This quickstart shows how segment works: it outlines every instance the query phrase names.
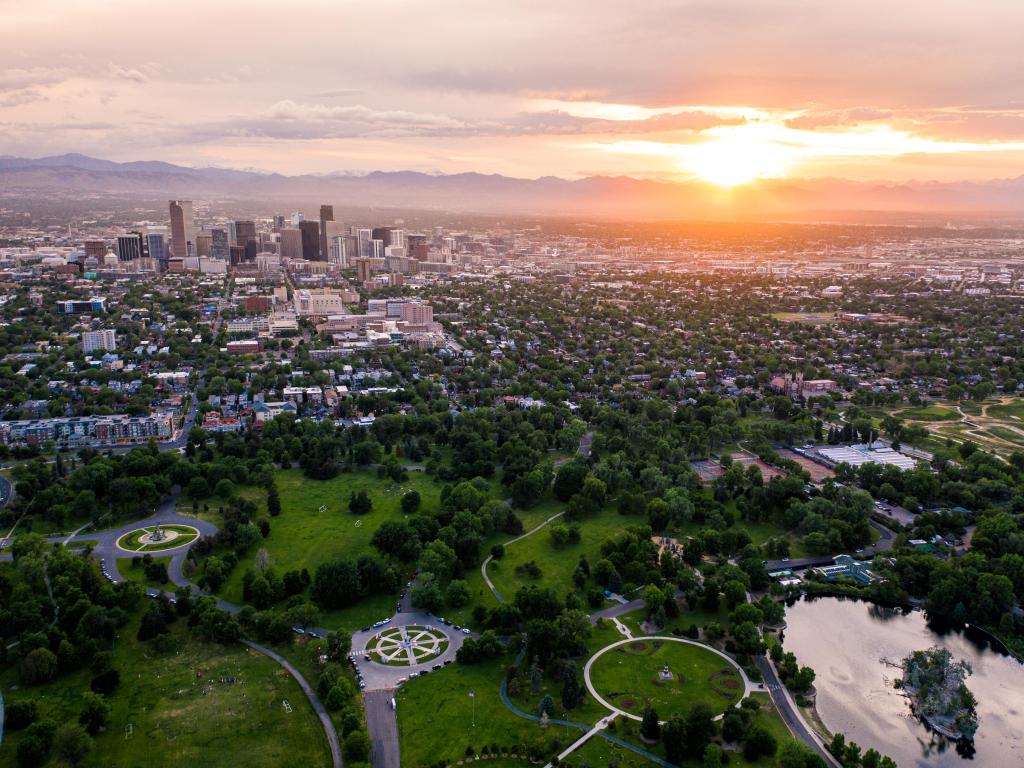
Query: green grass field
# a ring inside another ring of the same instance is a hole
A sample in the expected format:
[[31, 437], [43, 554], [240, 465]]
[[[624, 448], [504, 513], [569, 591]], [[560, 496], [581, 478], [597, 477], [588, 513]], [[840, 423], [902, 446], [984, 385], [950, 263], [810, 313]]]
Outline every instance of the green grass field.
[[1012, 422], [1020, 420], [1024, 421], [1024, 399], [1014, 401], [1004, 404], [994, 404], [988, 407], [987, 413], [990, 418], [1002, 419]]
[[904, 419], [918, 421], [953, 421], [960, 420], [960, 415], [953, 410], [945, 407], [932, 405], [934, 406], [910, 408], [896, 412], [896, 416]]
[[[174, 650], [160, 654], [134, 640], [138, 619], [124, 627], [116, 644], [114, 665], [121, 673], [121, 684], [108, 699], [112, 709], [107, 729], [96, 736], [96, 745], [84, 766], [156, 767], [196, 764], [231, 767], [243, 762], [248, 768], [286, 766], [301, 768], [326, 765], [331, 761], [323, 729], [296, 681], [275, 662], [237, 643], [226, 646], [197, 642], [188, 636], [184, 618], [173, 624]], [[58, 723], [78, 718], [82, 692], [87, 691], [90, 676], [87, 670], [63, 676], [53, 683], [17, 691], [15, 673], [9, 668], [0, 678], [8, 704], [26, 697], [37, 701], [42, 715]], [[20, 732], [8, 732], [0, 749], [0, 765], [13, 765]], [[282, 702], [287, 701], [293, 711], [287, 712]]]
[[[647, 705], [653, 706], [662, 720], [675, 713], [688, 711], [697, 702], [705, 703], [717, 712], [722, 712], [741, 698], [744, 683], [733, 665], [710, 651], [696, 646], [678, 642], [645, 640], [641, 638], [606, 652], [595, 661], [591, 669], [591, 681], [603, 698], [626, 712], [640, 716]], [[662, 679], [660, 672], [666, 664], [669, 668], [672, 679]]]
[[[409, 480], [401, 484], [378, 478], [375, 471], [364, 470], [341, 474], [329, 481], [310, 481], [298, 469], [277, 472], [276, 478], [282, 506], [281, 516], [270, 518], [271, 534], [263, 543], [278, 573], [306, 567], [312, 575], [320, 564], [342, 557], [355, 558], [373, 551], [370, 541], [375, 530], [384, 522], [403, 520], [399, 499], [406, 492], [415, 488], [422, 496], [421, 509], [429, 511], [438, 509], [441, 486], [423, 473], [410, 473]], [[397, 598], [396, 594], [373, 596], [344, 611], [329, 614], [325, 620], [350, 630], [392, 614]], [[232, 602], [242, 603], [242, 578], [246, 570], [254, 565], [257, 547], [241, 559], [220, 591], [221, 596]], [[365, 490], [373, 502], [373, 512], [360, 516], [353, 515], [348, 509], [350, 493]], [[265, 494], [259, 489], [244, 489], [242, 494], [254, 500], [261, 509], [265, 509]], [[321, 506], [327, 506], [324, 512], [318, 511]]]
[[[396, 692], [398, 726], [403, 766], [428, 766], [442, 760], [451, 765], [464, 758], [468, 746], [479, 753], [484, 745], [496, 744], [504, 749], [515, 748], [519, 745], [548, 744], [551, 731], [546, 732], [537, 724], [513, 714], [500, 699], [499, 688], [504, 669], [514, 661], [510, 655], [473, 665], [453, 664], [426, 676], [409, 681]], [[469, 692], [474, 690], [475, 696], [470, 699]], [[475, 727], [473, 722], [475, 706]]]
[[[558, 523], [569, 525], [560, 519], [522, 540], [508, 546], [502, 559], [491, 561], [488, 573], [496, 588], [506, 600], [511, 600], [520, 588], [530, 585], [553, 588], [562, 596], [573, 588], [571, 577], [582, 554], [593, 565], [599, 558], [600, 546], [605, 540], [633, 522], [609, 507], [577, 523], [581, 530], [581, 542], [556, 548], [550, 538], [550, 526]], [[542, 571], [537, 579], [516, 573], [516, 567], [530, 562], [535, 561]]]

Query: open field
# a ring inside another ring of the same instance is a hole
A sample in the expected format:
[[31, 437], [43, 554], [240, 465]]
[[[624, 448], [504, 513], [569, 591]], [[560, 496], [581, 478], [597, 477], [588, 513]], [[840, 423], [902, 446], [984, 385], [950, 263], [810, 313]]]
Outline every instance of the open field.
[[398, 726], [403, 766], [428, 766], [442, 759], [450, 765], [465, 757], [468, 746], [479, 753], [484, 745], [494, 744], [506, 749], [524, 745], [548, 743], [552, 734], [541, 729], [539, 724], [520, 717], [509, 710], [500, 699], [499, 688], [504, 669], [513, 662], [511, 655], [471, 665], [453, 664], [423, 677], [408, 681], [396, 693]]
[[[585, 555], [591, 564], [598, 562], [601, 544], [608, 538], [629, 525], [640, 522], [621, 515], [611, 508], [606, 508], [580, 522], [581, 542], [556, 548], [552, 542], [549, 530], [551, 525], [560, 524], [571, 525], [560, 519], [530, 536], [507, 547], [503, 559], [490, 561], [488, 574], [501, 595], [508, 601], [512, 600], [519, 589], [528, 585], [553, 588], [561, 595], [572, 589], [572, 576], [581, 555]], [[541, 572], [538, 578], [516, 572], [517, 566], [522, 566], [533, 561], [538, 565]]]
[[[328, 481], [310, 481], [297, 469], [278, 471], [276, 478], [282, 509], [281, 516], [270, 518], [271, 534], [261, 545], [266, 548], [278, 572], [306, 568], [312, 575], [320, 564], [342, 557], [355, 559], [362, 554], [373, 551], [370, 544], [373, 533], [383, 522], [404, 520], [400, 507], [401, 495], [410, 490], [417, 490], [422, 497], [421, 510], [432, 511], [438, 509], [441, 486], [423, 473], [412, 473], [404, 484], [378, 478], [375, 471], [365, 470], [343, 473]], [[362, 627], [370, 615], [376, 617], [372, 621], [393, 613], [397, 595], [377, 595], [362, 601], [336, 618], [347, 629]], [[242, 603], [242, 578], [246, 570], [254, 565], [257, 547], [236, 565], [220, 593], [226, 600]], [[373, 509], [369, 514], [358, 516], [348, 511], [350, 494], [364, 489], [371, 498]], [[265, 493], [260, 489], [244, 489], [243, 494], [255, 501], [261, 509], [265, 509]]]
[[[238, 766], [242, 754], [247, 768], [286, 766], [305, 768], [329, 764], [330, 758], [324, 732], [304, 694], [291, 676], [271, 660], [238, 644], [224, 646], [199, 642], [189, 638], [183, 618], [173, 625], [173, 650], [162, 654], [134, 641], [137, 619], [124, 628], [116, 645], [114, 665], [121, 673], [121, 684], [108, 699], [111, 709], [108, 728], [96, 736], [96, 748], [83, 765], [137, 767], [201, 764], [205, 766]], [[91, 675], [87, 670], [62, 677], [54, 683], [18, 691], [14, 672], [9, 670], [0, 679], [8, 703], [27, 697], [38, 702], [42, 715], [59, 723], [77, 717]], [[12, 765], [20, 732], [8, 732], [0, 749], [0, 764]]]
[[594, 687], [603, 698], [622, 710], [640, 716], [648, 704], [656, 709], [660, 718], [665, 719], [676, 713], [686, 712], [698, 702], [706, 704], [717, 712], [722, 712], [741, 698], [743, 691], [742, 679], [733, 665], [710, 651], [687, 643], [640, 638], [602, 654], [592, 665], [591, 677]]
[[906, 420], [917, 421], [950, 421], [959, 420], [961, 417], [957, 411], [951, 408], [935, 405], [930, 406], [911, 408], [897, 411], [894, 415]]

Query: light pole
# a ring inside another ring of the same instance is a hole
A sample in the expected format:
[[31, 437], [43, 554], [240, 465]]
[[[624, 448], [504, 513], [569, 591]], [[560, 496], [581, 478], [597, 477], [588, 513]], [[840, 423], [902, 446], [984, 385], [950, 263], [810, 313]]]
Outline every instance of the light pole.
[[469, 693], [469, 697], [471, 698], [471, 708], [472, 714], [471, 727], [475, 728], [475, 691], [471, 689]]

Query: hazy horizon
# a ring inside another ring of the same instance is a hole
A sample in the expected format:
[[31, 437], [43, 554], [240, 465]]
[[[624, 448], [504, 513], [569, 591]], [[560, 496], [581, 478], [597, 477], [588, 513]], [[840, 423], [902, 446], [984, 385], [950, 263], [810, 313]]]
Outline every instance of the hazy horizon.
[[1024, 110], [1015, 93], [1023, 70], [1016, 33], [1024, 21], [1024, 6], [984, 0], [969, 8], [954, 2], [886, 4], [876, 0], [846, 7], [800, 0], [617, 4], [612, 2], [516, 3], [497, 8], [455, 0], [427, 5], [404, 0], [366, 4], [304, 0], [284, 4], [219, 0], [154, 5], [125, 0], [0, 0], [5, 23], [0, 31], [0, 153], [31, 158], [73, 152], [119, 161], [160, 160], [186, 166], [252, 169], [287, 174], [412, 170], [430, 173], [497, 173], [518, 178], [614, 175], [677, 181], [696, 179], [727, 187], [767, 178], [835, 178], [862, 181], [976, 181], [1017, 177], [1024, 168]]

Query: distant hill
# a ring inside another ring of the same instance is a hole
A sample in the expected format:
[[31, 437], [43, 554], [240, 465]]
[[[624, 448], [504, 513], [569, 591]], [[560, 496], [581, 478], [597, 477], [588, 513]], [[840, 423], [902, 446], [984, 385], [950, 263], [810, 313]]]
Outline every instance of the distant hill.
[[1024, 217], [1024, 177], [980, 183], [911, 182], [899, 184], [862, 183], [836, 179], [799, 180], [795, 179], [766, 180], [725, 191], [703, 183], [672, 183], [624, 177], [597, 176], [574, 180], [551, 177], [529, 179], [474, 173], [435, 175], [410, 171], [291, 176], [225, 169], [184, 167], [158, 161], [113, 162], [74, 153], [33, 159], [0, 155], [0, 195], [11, 196], [22, 194], [125, 196], [154, 195], [159, 197], [322, 200], [342, 205], [507, 214], [572, 215], [640, 219], [803, 218], [858, 212], [924, 214], [961, 214], [1018, 219]]

